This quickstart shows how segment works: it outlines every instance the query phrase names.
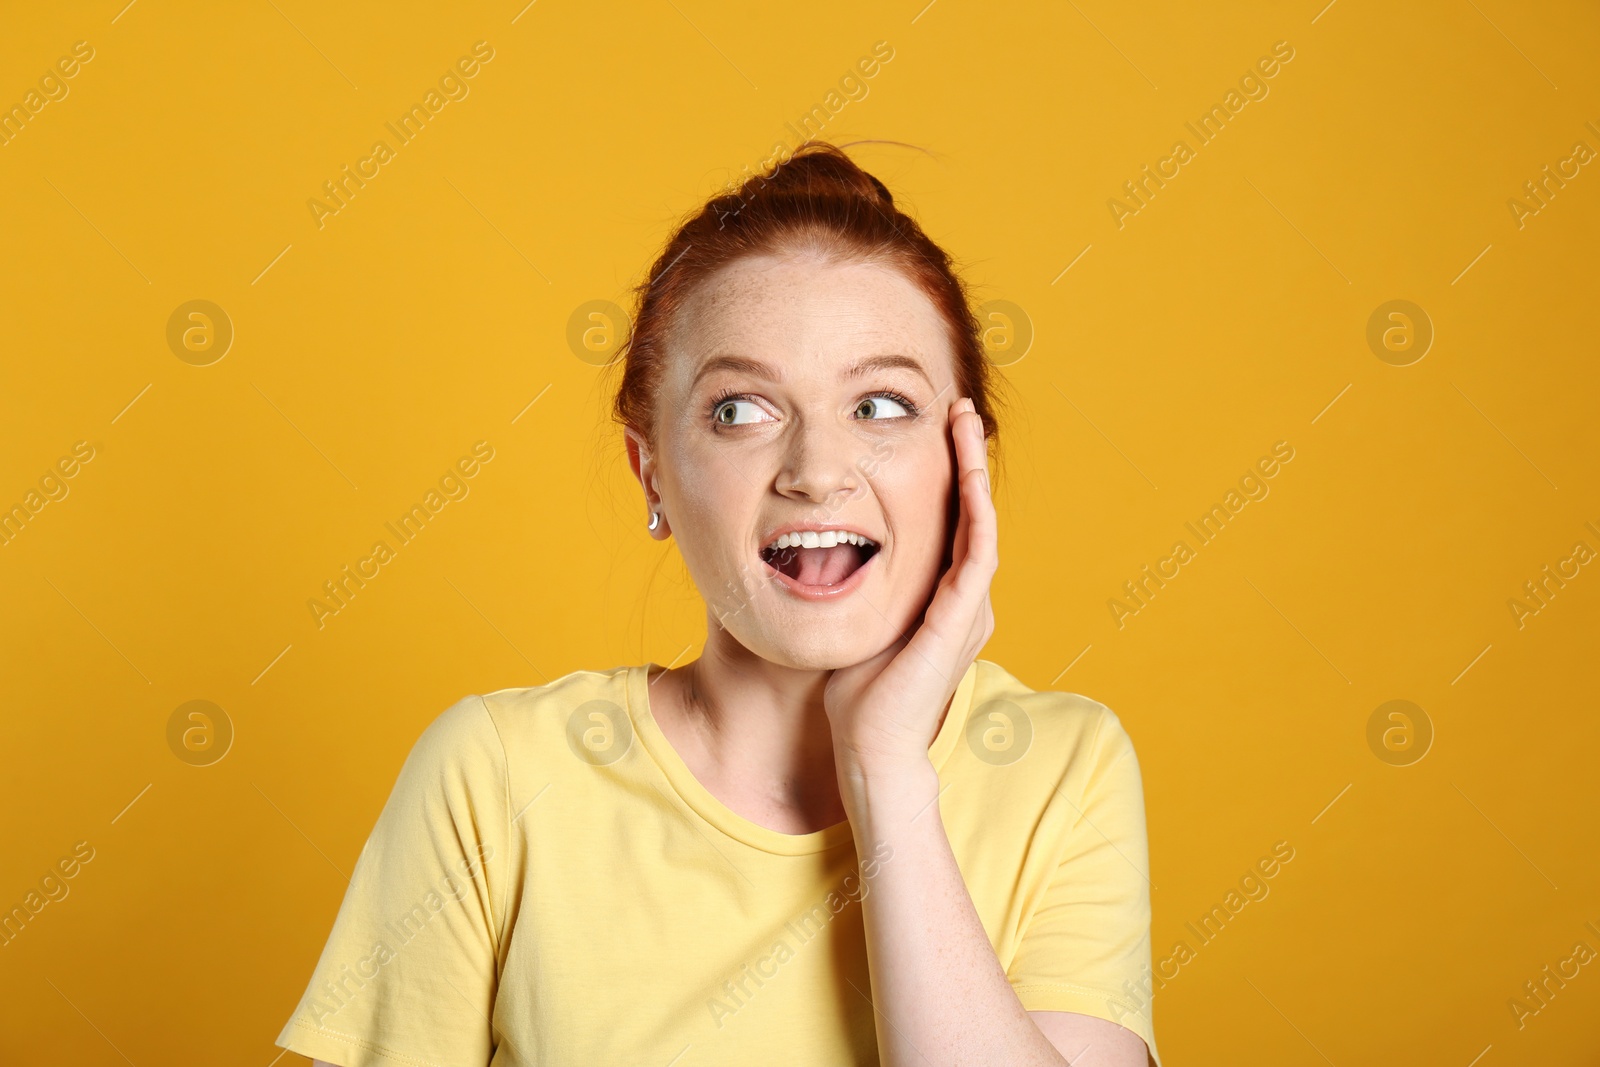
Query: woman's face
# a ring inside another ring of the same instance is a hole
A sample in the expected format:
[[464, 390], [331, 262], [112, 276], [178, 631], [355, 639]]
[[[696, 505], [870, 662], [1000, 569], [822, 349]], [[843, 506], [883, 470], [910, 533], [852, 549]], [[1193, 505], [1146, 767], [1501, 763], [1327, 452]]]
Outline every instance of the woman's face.
[[[914, 627], [934, 591], [948, 547], [954, 459], [948, 408], [954, 403], [953, 356], [946, 325], [932, 303], [905, 275], [890, 267], [798, 255], [743, 257], [697, 286], [673, 326], [657, 410], [657, 452], [652, 456], [630, 432], [630, 456], [651, 504], [665, 516], [655, 536], [673, 535], [712, 617], [749, 651], [771, 662], [799, 669], [833, 669], [869, 659]], [[771, 551], [781, 532], [844, 526], [874, 543]]]

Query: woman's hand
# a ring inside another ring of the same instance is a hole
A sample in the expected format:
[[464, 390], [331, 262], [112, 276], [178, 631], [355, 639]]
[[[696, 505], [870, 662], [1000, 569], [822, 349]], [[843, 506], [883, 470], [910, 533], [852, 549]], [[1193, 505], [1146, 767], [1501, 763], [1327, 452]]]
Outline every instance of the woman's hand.
[[994, 631], [990, 586], [997, 567], [997, 524], [988, 479], [986, 437], [971, 399], [963, 397], [949, 408], [960, 506], [951, 559], [910, 638], [902, 637], [872, 659], [833, 671], [823, 696], [841, 774], [857, 778], [893, 772], [927, 762], [928, 750], [943, 714], [965, 672]]

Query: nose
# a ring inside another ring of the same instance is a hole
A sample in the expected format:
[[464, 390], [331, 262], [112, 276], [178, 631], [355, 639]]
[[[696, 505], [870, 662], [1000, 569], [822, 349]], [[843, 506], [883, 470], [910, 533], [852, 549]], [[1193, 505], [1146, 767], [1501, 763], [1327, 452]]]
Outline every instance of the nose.
[[787, 497], [835, 509], [857, 494], [860, 487], [860, 477], [854, 461], [861, 444], [848, 428], [829, 425], [825, 419], [798, 416], [792, 425], [783, 457], [774, 484], [777, 492]]

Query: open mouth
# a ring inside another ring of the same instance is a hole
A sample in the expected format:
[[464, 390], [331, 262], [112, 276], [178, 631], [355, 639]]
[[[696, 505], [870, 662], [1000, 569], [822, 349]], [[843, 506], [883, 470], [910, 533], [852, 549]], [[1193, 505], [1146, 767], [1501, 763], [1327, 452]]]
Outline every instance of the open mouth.
[[802, 586], [815, 587], [839, 586], [845, 582], [881, 549], [877, 543], [859, 534], [840, 531], [804, 531], [784, 535], [761, 550], [761, 558], [776, 571]]

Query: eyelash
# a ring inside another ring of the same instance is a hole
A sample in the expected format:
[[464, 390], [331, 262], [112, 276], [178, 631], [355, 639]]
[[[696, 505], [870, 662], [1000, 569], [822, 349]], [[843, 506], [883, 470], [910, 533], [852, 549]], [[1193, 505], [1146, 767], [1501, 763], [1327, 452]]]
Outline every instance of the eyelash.
[[[902, 395], [891, 390], [879, 390], [865, 395], [861, 398], [883, 397], [892, 400], [901, 405], [910, 413], [905, 416], [898, 416], [888, 420], [862, 420], [866, 421], [894, 421], [900, 419], [913, 419], [919, 416], [920, 410], [912, 401]], [[715, 417], [717, 411], [726, 401], [735, 399], [748, 400], [751, 395], [727, 388], [712, 399], [706, 417], [712, 422], [714, 430], [720, 431], [725, 428], [717, 424]], [[735, 427], [725, 427], [730, 430]]]

